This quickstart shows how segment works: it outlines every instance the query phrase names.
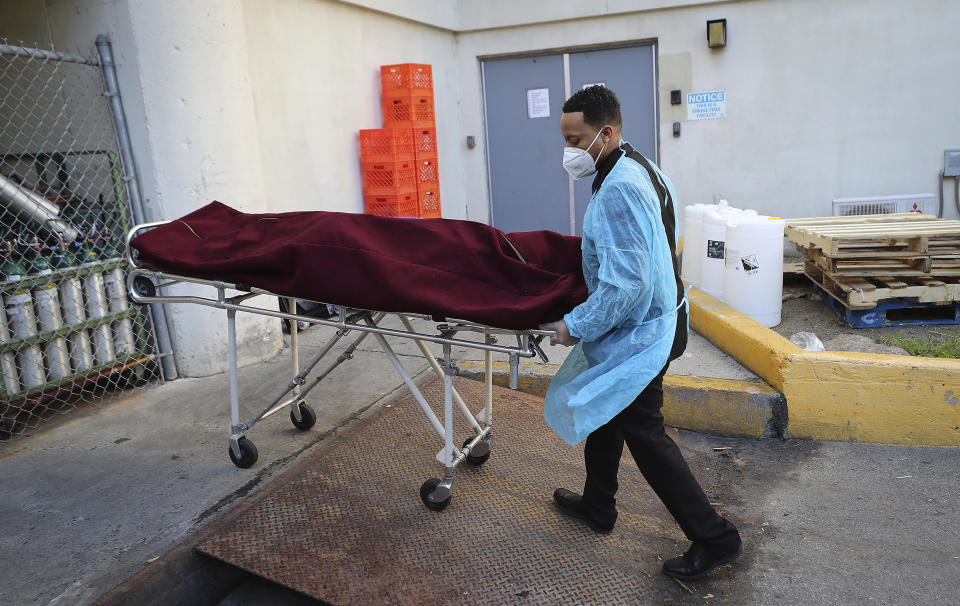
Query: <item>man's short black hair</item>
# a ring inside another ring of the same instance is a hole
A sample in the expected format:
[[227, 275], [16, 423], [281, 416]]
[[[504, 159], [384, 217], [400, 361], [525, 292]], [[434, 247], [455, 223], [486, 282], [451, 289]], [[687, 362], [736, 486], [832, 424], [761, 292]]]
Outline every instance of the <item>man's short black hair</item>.
[[605, 86], [601, 85], [595, 85], [579, 90], [568, 98], [562, 108], [563, 113], [583, 112], [584, 122], [593, 127], [600, 128], [607, 124], [617, 127], [621, 126], [621, 117], [620, 104], [614, 92]]

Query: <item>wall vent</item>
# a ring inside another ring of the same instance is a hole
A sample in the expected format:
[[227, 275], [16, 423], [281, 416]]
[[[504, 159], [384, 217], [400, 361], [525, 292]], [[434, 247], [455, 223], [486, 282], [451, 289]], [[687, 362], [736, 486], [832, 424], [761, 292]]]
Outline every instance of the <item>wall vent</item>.
[[936, 196], [932, 194], [917, 194], [915, 195], [887, 196], [837, 199], [833, 200], [833, 216], [842, 216], [915, 212], [929, 214], [936, 214]]

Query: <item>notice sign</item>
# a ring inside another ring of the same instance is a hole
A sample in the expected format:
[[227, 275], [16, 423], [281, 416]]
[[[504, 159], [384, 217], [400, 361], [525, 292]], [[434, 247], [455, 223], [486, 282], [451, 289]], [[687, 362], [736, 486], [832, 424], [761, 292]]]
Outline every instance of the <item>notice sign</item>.
[[717, 119], [726, 117], [726, 112], [725, 91], [718, 91], [689, 93], [687, 96], [687, 120]]
[[532, 119], [539, 118], [550, 118], [549, 95], [549, 88], [539, 88], [537, 89], [527, 89], [527, 108], [528, 118]]

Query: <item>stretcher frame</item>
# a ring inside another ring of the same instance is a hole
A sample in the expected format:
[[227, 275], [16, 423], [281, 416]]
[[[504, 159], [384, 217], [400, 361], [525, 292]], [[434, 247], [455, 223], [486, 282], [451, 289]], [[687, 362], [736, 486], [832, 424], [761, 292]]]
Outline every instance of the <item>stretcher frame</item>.
[[[258, 450], [245, 435], [258, 422], [289, 407], [291, 421], [297, 429], [308, 430], [316, 421], [316, 415], [304, 401], [306, 395], [342, 363], [352, 358], [355, 351], [368, 335], [372, 335], [420, 406], [426, 417], [443, 441], [443, 447], [435, 457], [443, 466], [443, 479], [429, 478], [420, 488], [421, 499], [428, 508], [438, 511], [448, 506], [452, 494], [454, 469], [465, 461], [475, 465], [483, 464], [490, 455], [493, 424], [493, 352], [509, 355], [509, 388], [518, 389], [519, 359], [539, 356], [545, 364], [549, 360], [539, 344], [544, 337], [557, 335], [554, 331], [501, 329], [460, 319], [435, 320], [426, 314], [358, 309], [331, 304], [337, 311], [336, 318], [323, 319], [295, 313], [297, 300], [325, 303], [289, 296], [289, 312], [253, 307], [245, 302], [260, 296], [277, 297], [283, 296], [259, 288], [153, 270], [138, 265], [129, 243], [138, 232], [170, 223], [166, 221], [136, 225], [126, 234], [127, 256], [130, 266], [127, 279], [129, 297], [134, 304], [193, 304], [226, 310], [227, 319], [230, 402], [229, 456], [237, 467], [248, 468], [257, 462]], [[293, 378], [275, 398], [255, 415], [245, 421], [240, 420], [237, 368], [236, 317], [238, 312], [267, 316], [289, 321]], [[433, 371], [443, 382], [443, 419], [442, 423], [387, 341], [387, 337], [413, 339]], [[484, 351], [485, 404], [482, 410], [475, 416], [452, 385], [452, 378], [458, 372], [451, 354], [454, 346]], [[301, 370], [299, 355], [298, 322], [334, 327], [338, 330]], [[307, 377], [337, 343], [351, 333], [359, 334], [336, 359], [308, 383]], [[454, 445], [453, 403], [475, 432], [459, 448]], [[182, 284], [211, 289], [202, 295], [166, 295], [160, 289]], [[417, 332], [411, 321], [411, 317], [433, 322], [436, 334]], [[381, 327], [380, 323], [389, 315], [396, 316], [404, 326], [404, 330]], [[443, 360], [437, 360], [425, 343], [441, 344]], [[456, 338], [457, 333], [472, 333], [482, 336], [482, 341]], [[516, 346], [499, 344], [498, 337], [515, 338]], [[239, 291], [237, 295], [227, 297], [227, 290]]]

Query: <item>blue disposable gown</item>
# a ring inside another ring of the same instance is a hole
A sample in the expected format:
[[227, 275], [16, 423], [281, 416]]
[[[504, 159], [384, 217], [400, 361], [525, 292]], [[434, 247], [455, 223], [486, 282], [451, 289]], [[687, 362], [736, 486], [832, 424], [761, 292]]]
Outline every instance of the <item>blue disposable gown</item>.
[[[620, 152], [621, 156], [587, 206], [583, 223], [582, 264], [589, 295], [586, 301], [564, 316], [570, 334], [579, 339], [547, 389], [544, 414], [547, 423], [570, 445], [577, 444], [628, 406], [667, 365], [675, 333], [677, 317], [677, 289], [671, 252], [662, 222], [659, 199], [644, 168]], [[674, 201], [673, 185], [658, 170]]]

